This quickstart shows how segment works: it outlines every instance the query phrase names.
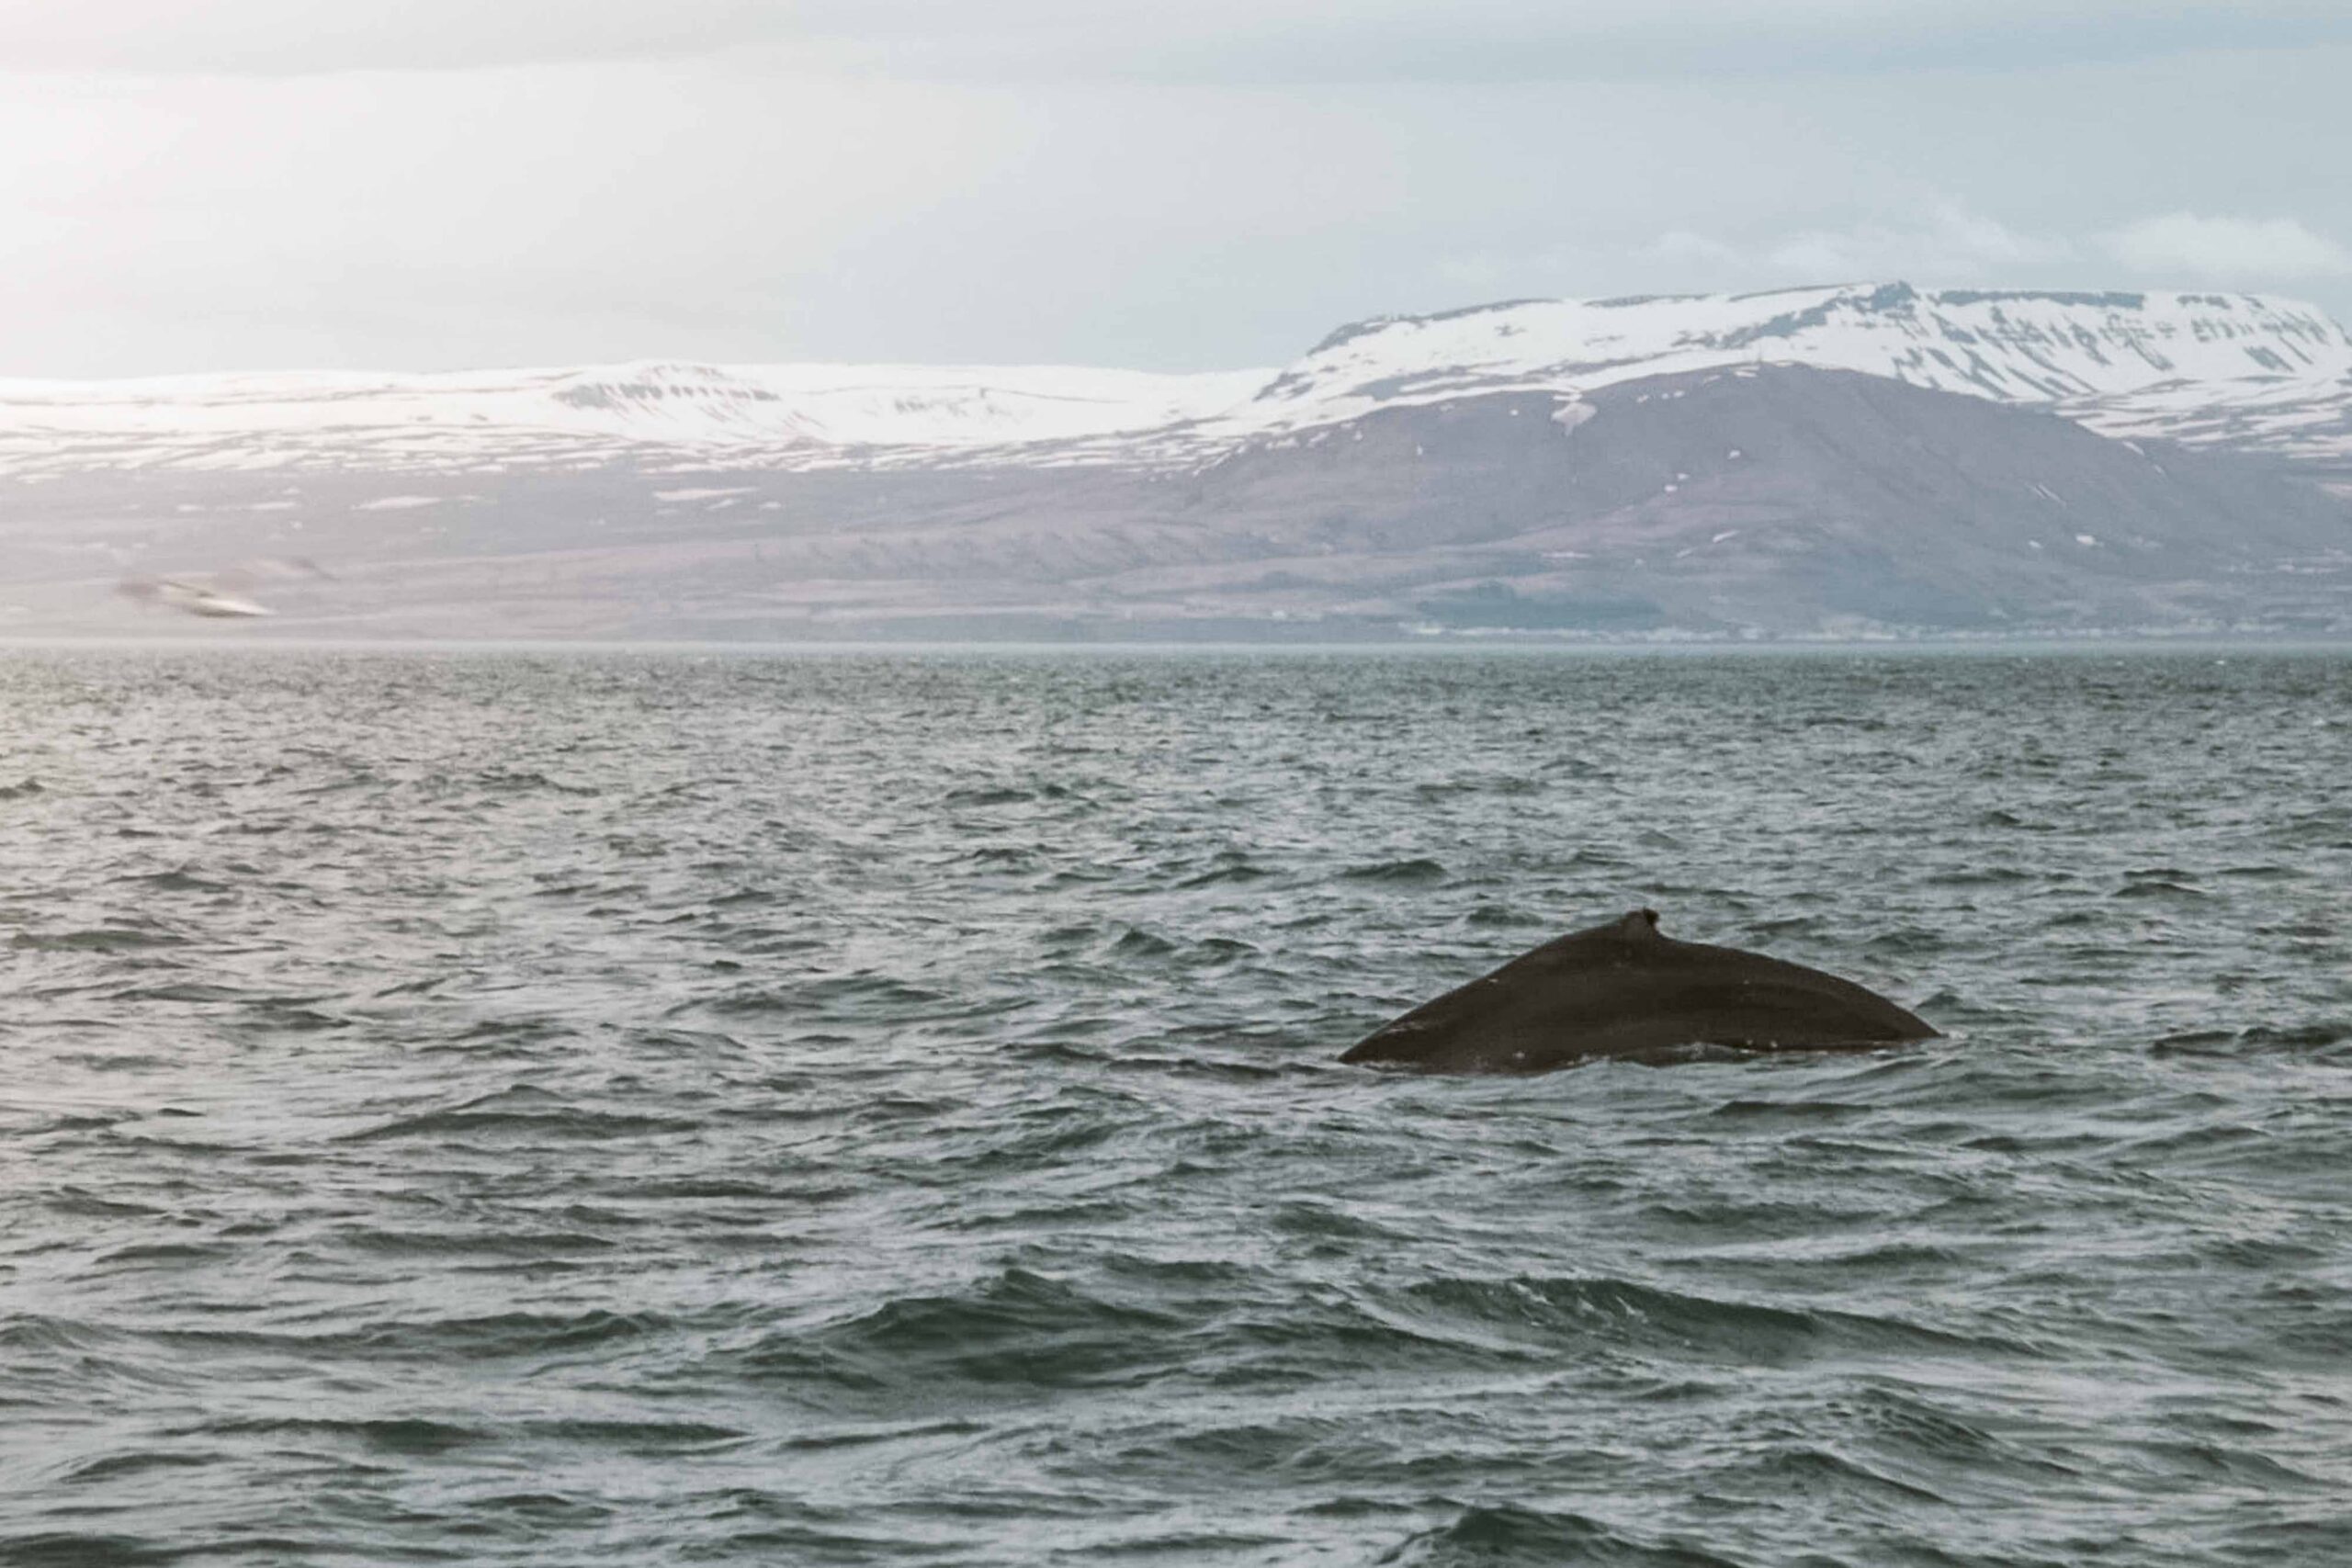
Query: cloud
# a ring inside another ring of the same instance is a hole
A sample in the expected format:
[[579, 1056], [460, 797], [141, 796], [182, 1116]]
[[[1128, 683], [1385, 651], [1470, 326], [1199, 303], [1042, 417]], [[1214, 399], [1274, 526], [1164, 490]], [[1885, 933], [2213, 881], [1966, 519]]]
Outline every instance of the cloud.
[[2298, 279], [2352, 276], [2352, 250], [2290, 218], [2258, 220], [2231, 217], [2207, 217], [2186, 211], [2144, 219], [2104, 236], [2104, 246], [2116, 259], [2142, 273], [2185, 273], [2210, 278]]
[[429, 72], [590, 62], [655, 61], [709, 55], [745, 45], [789, 40], [798, 34], [788, 8], [767, 0], [577, 0], [560, 6], [465, 0], [342, 0], [329, 8], [310, 0], [107, 0], [101, 6], [60, 4], [58, 0], [0, 0], [0, 69], [29, 73], [298, 76], [352, 71]]
[[1944, 197], [1894, 220], [1865, 218], [1849, 223], [1777, 231], [1762, 224], [1728, 237], [1679, 226], [1640, 243], [1553, 244], [1512, 254], [1477, 253], [1447, 260], [1439, 274], [1452, 283], [1490, 294], [1612, 293], [1684, 290], [1727, 292], [1785, 285], [1906, 280], [1928, 286], [2088, 287], [2103, 281], [2097, 274], [2119, 264], [2155, 283], [2197, 277], [2228, 284], [2352, 277], [2352, 248], [2291, 218], [2208, 217], [2187, 211], [2151, 217], [2077, 243], [2065, 238], [2018, 229]]
[[1730, 239], [1688, 227], [1673, 228], [1645, 241], [1611, 241], [1590, 237], [1507, 253], [1456, 253], [1441, 260], [1436, 275], [1453, 287], [1491, 297], [1566, 295], [1592, 297], [1662, 292], [1735, 292], [1787, 285], [1907, 280], [1928, 285], [1973, 286], [2046, 281], [2049, 269], [2075, 256], [2070, 242], [2019, 231], [1948, 197], [1919, 205], [1905, 218], [1787, 231], [1758, 224]]
[[1911, 0], [566, 0], [561, 6], [467, 0], [114, 0], [74, 6], [57, 0], [0, 0], [0, 70], [275, 75], [686, 58], [761, 50], [811, 67], [947, 80], [1142, 80], [1242, 83], [1570, 81], [1777, 71], [1989, 70], [2150, 58], [2195, 51], [2302, 48], [2352, 41], [2352, 11], [2335, 0], [1973, 0], [1931, 6]]
[[1746, 261], [1737, 249], [1713, 237], [1685, 229], [1676, 229], [1664, 233], [1645, 248], [1646, 254], [1664, 264], [1726, 267], [1744, 265]]
[[1626, 248], [1615, 258], [1621, 269], [1647, 269], [1650, 282], [1729, 291], [1768, 284], [1905, 279], [1973, 283], [2070, 260], [2075, 250], [2066, 240], [2024, 232], [1947, 197], [1917, 206], [1909, 215], [1890, 220], [1860, 219], [1847, 224], [1778, 231], [1761, 225], [1733, 240], [1685, 227], [1672, 229], [1645, 243]]
[[1840, 230], [1810, 230], [1770, 243], [1760, 259], [1775, 274], [1817, 281], [1896, 277], [1966, 281], [2019, 267], [2063, 261], [2073, 254], [2065, 241], [2025, 234], [1951, 201], [1939, 202], [1912, 220], [1892, 223], [1866, 220]]

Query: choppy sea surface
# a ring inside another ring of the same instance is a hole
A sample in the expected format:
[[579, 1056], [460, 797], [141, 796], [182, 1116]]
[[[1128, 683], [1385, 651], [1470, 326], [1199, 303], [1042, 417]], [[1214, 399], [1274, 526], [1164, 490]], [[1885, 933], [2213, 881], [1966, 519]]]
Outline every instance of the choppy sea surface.
[[[108, 1563], [894, 1563], [2339, 1564], [2352, 1551], [2352, 658], [2322, 654], [1634, 657], [416, 654], [115, 650], [0, 655], [0, 1562]], [[1596, 1065], [1532, 1080], [1381, 1077], [1331, 1058], [1384, 1019], [1543, 940], [1646, 903], [1673, 935], [1746, 945], [1848, 975], [1925, 1013], [1949, 1038], [1875, 1055]]]

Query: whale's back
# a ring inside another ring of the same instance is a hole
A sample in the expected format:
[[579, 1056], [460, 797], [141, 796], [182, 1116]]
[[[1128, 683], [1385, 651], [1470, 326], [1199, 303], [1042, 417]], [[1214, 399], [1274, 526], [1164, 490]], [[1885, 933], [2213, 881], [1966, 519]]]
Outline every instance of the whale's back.
[[1684, 1046], [1709, 1045], [1755, 1050], [1852, 1050], [1934, 1037], [1938, 1032], [1909, 1011], [1853, 983], [1815, 969], [1736, 949], [1675, 941], [1659, 933], [1654, 910], [1634, 910], [1616, 921], [1559, 938], [1392, 1021], [1344, 1053], [1342, 1062], [1434, 1072], [1534, 1074], [1593, 1057], [1661, 1058]]

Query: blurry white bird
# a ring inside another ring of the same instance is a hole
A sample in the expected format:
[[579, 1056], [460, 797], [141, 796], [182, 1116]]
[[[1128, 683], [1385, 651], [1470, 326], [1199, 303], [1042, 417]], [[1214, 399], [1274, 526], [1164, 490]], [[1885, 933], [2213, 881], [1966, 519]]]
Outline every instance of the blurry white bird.
[[185, 580], [132, 578], [122, 581], [118, 591], [135, 599], [201, 616], [218, 618], [266, 616], [275, 613], [262, 604], [198, 582]]
[[254, 576], [334, 580], [332, 574], [305, 558], [256, 560], [227, 572], [179, 578], [129, 578], [118, 584], [119, 592], [140, 601], [208, 618], [244, 618], [267, 616], [276, 613], [241, 592]]

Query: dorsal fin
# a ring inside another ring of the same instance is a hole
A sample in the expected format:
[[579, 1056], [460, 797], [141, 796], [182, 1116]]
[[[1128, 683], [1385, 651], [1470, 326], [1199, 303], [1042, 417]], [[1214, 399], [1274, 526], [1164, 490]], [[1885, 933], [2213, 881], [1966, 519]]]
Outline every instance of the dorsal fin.
[[1659, 916], [1656, 910], [1644, 908], [1629, 911], [1617, 923], [1618, 935], [1629, 942], [1646, 941], [1657, 938]]

